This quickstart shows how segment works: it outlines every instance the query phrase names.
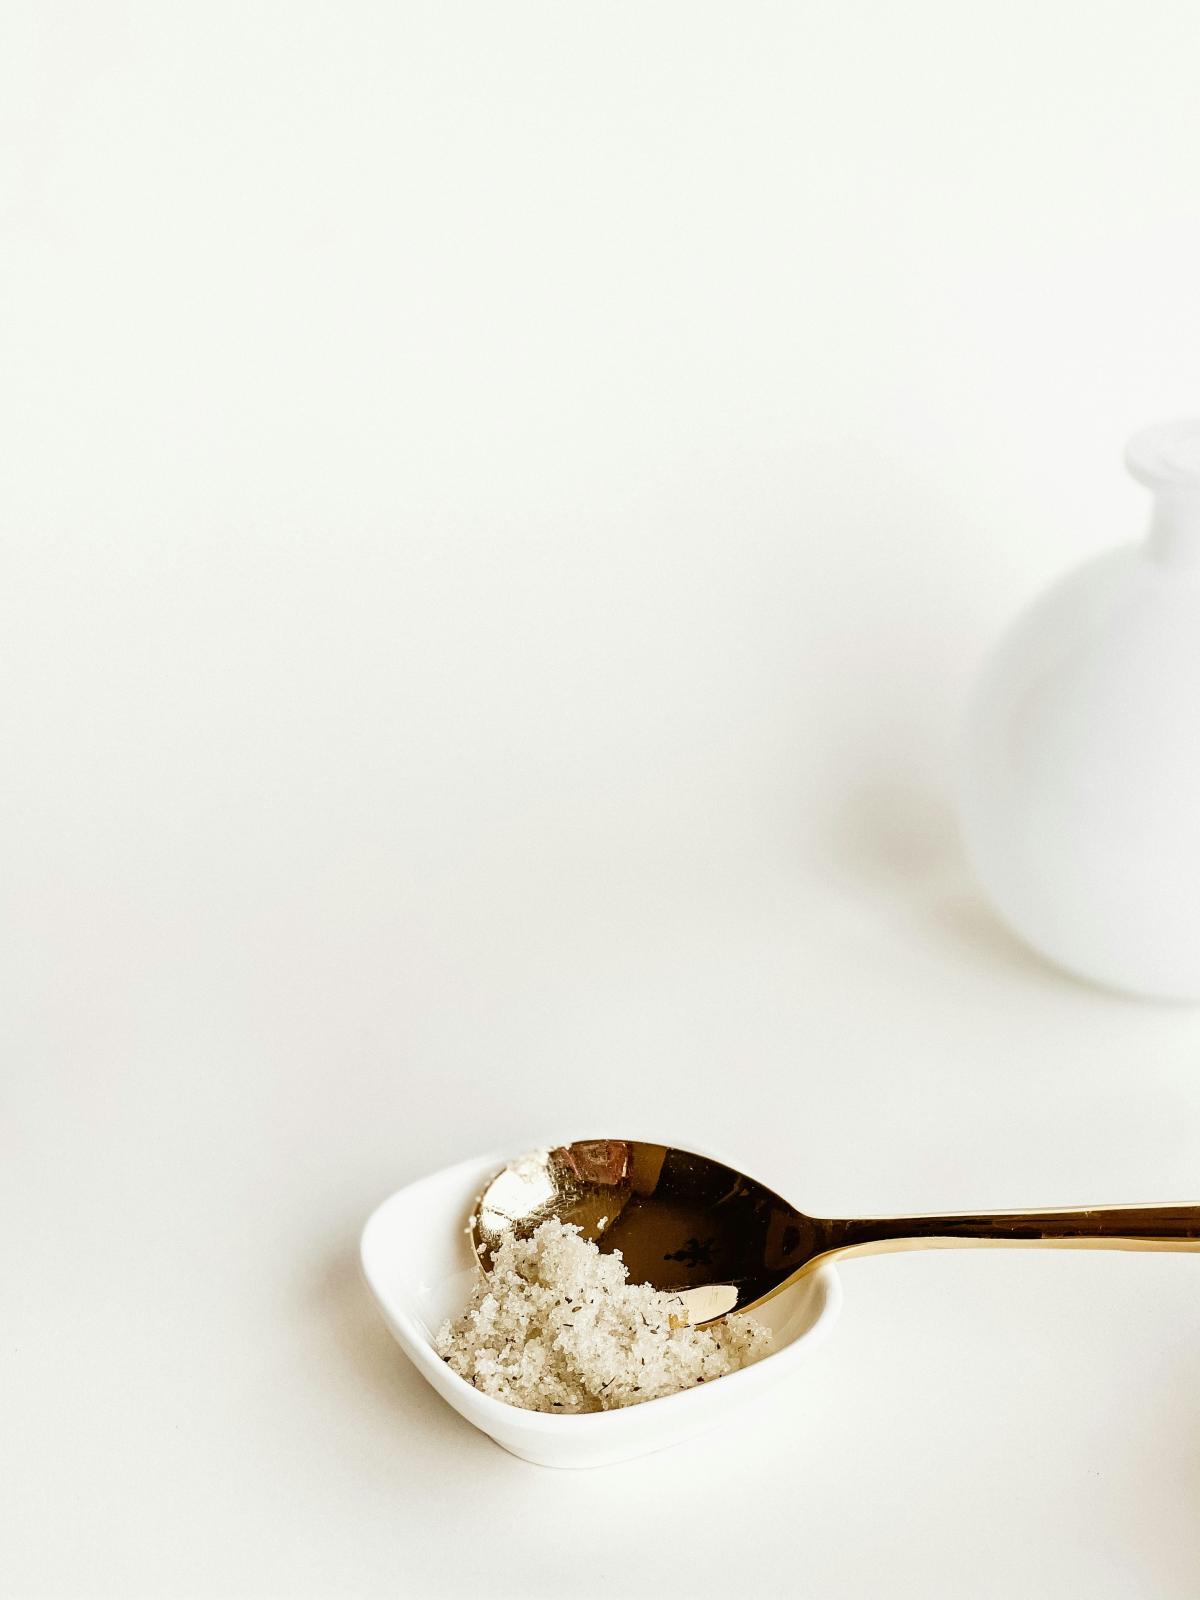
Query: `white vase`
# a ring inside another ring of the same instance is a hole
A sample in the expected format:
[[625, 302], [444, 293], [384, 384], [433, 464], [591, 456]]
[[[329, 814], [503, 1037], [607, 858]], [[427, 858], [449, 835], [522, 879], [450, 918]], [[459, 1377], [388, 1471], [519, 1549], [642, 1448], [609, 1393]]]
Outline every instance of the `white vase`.
[[1136, 435], [1125, 452], [1128, 468], [1155, 493], [1149, 531], [1142, 541], [1113, 549], [1069, 573], [1017, 618], [986, 662], [969, 704], [960, 803], [965, 842], [982, 884], [1001, 916], [1032, 947], [1071, 972], [1109, 987], [1153, 997], [1200, 1000], [1200, 422], [1163, 424]]

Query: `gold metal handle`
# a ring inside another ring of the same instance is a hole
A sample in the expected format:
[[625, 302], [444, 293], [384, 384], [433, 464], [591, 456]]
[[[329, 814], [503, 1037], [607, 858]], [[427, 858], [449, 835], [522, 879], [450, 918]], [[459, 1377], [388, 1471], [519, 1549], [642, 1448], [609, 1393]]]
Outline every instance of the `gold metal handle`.
[[1112, 1248], [1142, 1250], [1200, 1250], [1200, 1205], [1158, 1205], [925, 1216], [828, 1220], [819, 1225], [824, 1236], [817, 1255], [863, 1254], [918, 1248], [986, 1245]]

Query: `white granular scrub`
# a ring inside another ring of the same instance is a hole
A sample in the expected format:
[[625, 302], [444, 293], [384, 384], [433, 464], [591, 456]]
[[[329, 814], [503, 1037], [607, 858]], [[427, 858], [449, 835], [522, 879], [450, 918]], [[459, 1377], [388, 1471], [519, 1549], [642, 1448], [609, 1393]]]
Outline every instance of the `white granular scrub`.
[[527, 1240], [508, 1235], [495, 1253], [491, 1274], [477, 1284], [468, 1307], [439, 1331], [435, 1347], [452, 1369], [482, 1392], [515, 1406], [546, 1412], [575, 1413], [614, 1409], [665, 1396], [725, 1376], [767, 1351], [772, 1331], [743, 1314], [703, 1327], [690, 1327], [679, 1296], [629, 1282], [619, 1250], [604, 1255], [573, 1226], [552, 1218], [542, 1223]]

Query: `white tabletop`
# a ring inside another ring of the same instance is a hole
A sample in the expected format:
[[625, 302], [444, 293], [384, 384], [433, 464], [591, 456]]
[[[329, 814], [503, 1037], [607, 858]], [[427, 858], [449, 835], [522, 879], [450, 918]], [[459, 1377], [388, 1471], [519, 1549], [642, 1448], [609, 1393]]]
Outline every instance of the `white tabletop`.
[[637, 1127], [722, 1152], [810, 1209], [837, 1214], [1200, 1197], [1200, 1013], [1095, 993], [1025, 955], [982, 906], [960, 857], [951, 816], [956, 718], [979, 655], [1012, 610], [1063, 567], [1140, 529], [1146, 502], [1119, 467], [1123, 437], [1146, 420], [1196, 411], [1196, 12], [1186, 5], [551, 6], [30, 4], [0, 13], [0, 390], [6, 993], [0, 1086], [0, 1591], [9, 1596], [785, 1595], [827, 1600], [1182, 1600], [1199, 1592], [1200, 1257], [1079, 1252], [932, 1252], [850, 1262], [837, 1333], [769, 1402], [686, 1448], [586, 1475], [536, 1470], [506, 1455], [443, 1405], [391, 1342], [358, 1276], [357, 1234], [375, 1203], [422, 1172], [568, 1124], [586, 1137]]

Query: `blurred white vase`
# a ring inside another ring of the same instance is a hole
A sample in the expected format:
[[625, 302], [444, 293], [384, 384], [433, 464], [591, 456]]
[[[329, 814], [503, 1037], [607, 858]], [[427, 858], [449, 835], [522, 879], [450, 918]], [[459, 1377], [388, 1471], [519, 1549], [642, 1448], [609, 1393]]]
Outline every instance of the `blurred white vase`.
[[1064, 968], [1099, 984], [1152, 997], [1200, 1000], [1200, 421], [1159, 425], [1136, 435], [1125, 453], [1130, 472], [1155, 493], [1149, 532], [1142, 542], [1113, 549], [1070, 573], [1017, 618], [986, 662], [969, 704], [961, 805], [964, 839], [978, 875], [1000, 915], [1031, 946]]

